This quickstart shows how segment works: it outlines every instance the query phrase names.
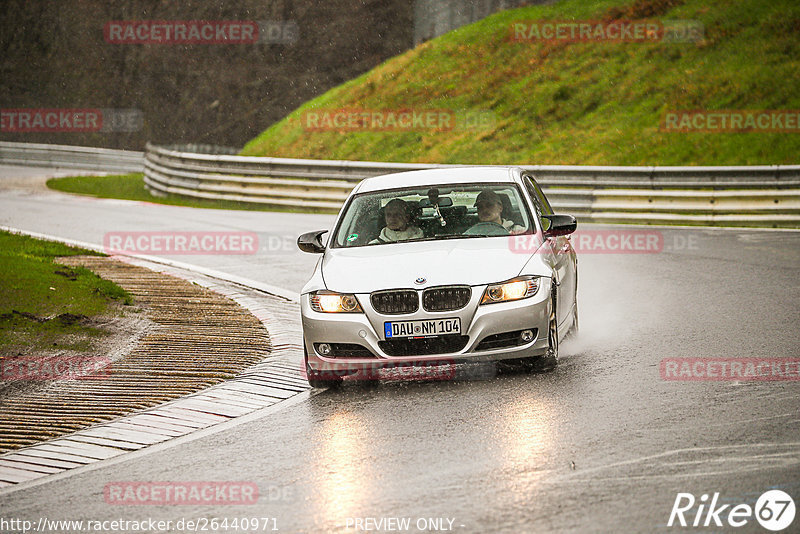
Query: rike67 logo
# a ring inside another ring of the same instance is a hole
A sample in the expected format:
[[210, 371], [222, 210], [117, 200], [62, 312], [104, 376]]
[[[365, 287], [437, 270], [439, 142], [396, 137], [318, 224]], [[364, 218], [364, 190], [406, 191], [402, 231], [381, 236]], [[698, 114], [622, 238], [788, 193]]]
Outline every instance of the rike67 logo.
[[710, 500], [708, 494], [703, 494], [698, 501], [692, 493], [678, 493], [672, 508], [667, 526], [694, 527], [722, 527], [727, 526], [735, 528], [745, 526], [754, 519], [765, 529], [776, 532], [784, 530], [793, 523], [796, 511], [795, 504], [791, 496], [780, 490], [768, 490], [760, 496], [753, 507], [747, 504], [719, 504], [719, 492], [714, 493]]

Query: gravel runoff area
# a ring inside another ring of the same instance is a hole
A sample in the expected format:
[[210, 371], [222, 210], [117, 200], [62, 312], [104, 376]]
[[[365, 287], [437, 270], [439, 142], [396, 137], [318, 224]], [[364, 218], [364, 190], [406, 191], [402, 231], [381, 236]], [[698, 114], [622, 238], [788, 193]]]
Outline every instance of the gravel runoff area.
[[231, 299], [187, 281], [107, 257], [76, 256], [58, 259], [59, 264], [87, 267], [102, 277], [113, 281], [128, 290], [153, 324], [126, 353], [113, 355], [92, 355], [101, 367], [88, 378], [56, 380], [6, 396], [0, 406], [0, 453], [67, 434], [184, 396], [232, 378], [248, 367], [263, 360], [272, 350], [269, 336], [261, 321]]

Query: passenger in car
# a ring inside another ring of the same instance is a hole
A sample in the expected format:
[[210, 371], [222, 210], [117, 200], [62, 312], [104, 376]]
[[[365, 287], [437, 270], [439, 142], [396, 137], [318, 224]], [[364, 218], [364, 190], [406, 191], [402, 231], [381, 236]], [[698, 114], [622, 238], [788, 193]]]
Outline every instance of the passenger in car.
[[369, 244], [387, 243], [420, 238], [424, 237], [423, 231], [418, 227], [412, 224], [412, 214], [410, 206], [406, 202], [401, 199], [394, 199], [387, 203], [384, 209], [386, 226], [381, 231], [379, 236], [375, 239], [369, 242]]
[[490, 189], [485, 189], [478, 194], [475, 203], [478, 213], [479, 222], [493, 222], [502, 226], [512, 235], [522, 233], [526, 231], [525, 227], [517, 224], [510, 220], [502, 219], [503, 209], [502, 197]]

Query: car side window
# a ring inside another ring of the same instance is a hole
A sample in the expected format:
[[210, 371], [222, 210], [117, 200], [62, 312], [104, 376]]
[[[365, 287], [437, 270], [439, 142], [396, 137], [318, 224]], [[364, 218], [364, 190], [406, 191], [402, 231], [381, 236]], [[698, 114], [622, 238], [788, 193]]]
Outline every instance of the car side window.
[[554, 212], [549, 202], [543, 192], [541, 188], [538, 184], [534, 183], [534, 186], [538, 197], [542, 205], [543, 214], [548, 215], [553, 215]]
[[541, 217], [543, 213], [543, 207], [540, 200], [536, 190], [532, 182], [528, 176], [525, 176], [524, 181], [525, 186], [533, 202], [537, 217], [541, 222]]
[[543, 229], [547, 230], [550, 224], [549, 219], [543, 219], [542, 215], [553, 215], [554, 213], [551, 206], [542, 191], [539, 185], [528, 176], [524, 176], [524, 182], [529, 194], [532, 199], [538, 216]]
[[540, 186], [528, 177], [526, 175], [526, 185], [531, 193], [536, 199], [536, 201], [539, 205], [542, 215], [553, 215], [554, 213], [547, 199], [542, 191]]

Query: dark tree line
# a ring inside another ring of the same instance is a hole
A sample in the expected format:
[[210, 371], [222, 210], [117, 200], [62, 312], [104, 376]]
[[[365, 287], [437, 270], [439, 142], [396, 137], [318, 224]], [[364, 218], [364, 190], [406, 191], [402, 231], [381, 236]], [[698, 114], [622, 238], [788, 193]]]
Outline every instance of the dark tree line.
[[[3, 14], [0, 18], [0, 109], [23, 108], [64, 108], [141, 109], [144, 124], [137, 132], [51, 133], [0, 133], [1, 140], [72, 144], [139, 149], [148, 141], [159, 143], [204, 143], [239, 147], [305, 101], [372, 68], [384, 60], [409, 48], [412, 40], [412, 8], [410, 0], [241, 0], [235, 3], [216, 0], [137, 0], [54, 2], [47, 0], [3, 0]], [[280, 21], [296, 23], [297, 39], [291, 44], [270, 43], [212, 45], [112, 44], [105, 41], [103, 29], [107, 22], [116, 20], [235, 20]]]

